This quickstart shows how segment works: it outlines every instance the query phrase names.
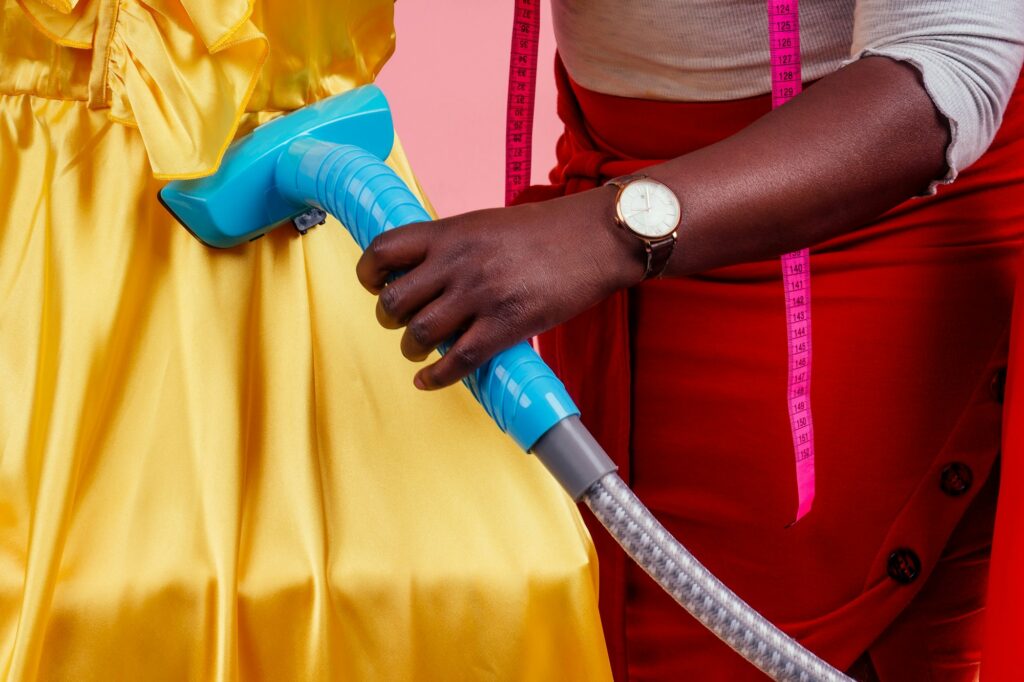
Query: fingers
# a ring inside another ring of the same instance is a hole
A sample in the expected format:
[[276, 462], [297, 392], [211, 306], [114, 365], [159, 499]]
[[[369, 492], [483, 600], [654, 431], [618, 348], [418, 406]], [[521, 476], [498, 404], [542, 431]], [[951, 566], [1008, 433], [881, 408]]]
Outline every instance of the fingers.
[[413, 361], [422, 361], [443, 342], [455, 336], [466, 327], [471, 320], [471, 315], [468, 308], [460, 298], [451, 294], [447, 294], [432, 302], [412, 317], [407, 326], [401, 341], [401, 349], [404, 356]]
[[419, 310], [438, 297], [444, 290], [444, 283], [426, 264], [405, 274], [385, 286], [379, 295], [376, 310], [377, 321], [386, 329], [396, 329], [407, 324]]
[[384, 288], [389, 276], [393, 273], [408, 269], [422, 262], [426, 256], [432, 230], [432, 223], [423, 223], [390, 230], [380, 235], [372, 241], [359, 260], [356, 267], [357, 276], [361, 284], [372, 293], [377, 294]]
[[415, 376], [414, 383], [418, 389], [431, 390], [448, 386], [457, 382], [476, 369], [504, 349], [512, 345], [516, 340], [502, 324], [493, 318], [478, 318], [441, 359], [419, 371]]
[[[406, 326], [401, 343], [402, 355], [413, 361], [423, 361], [440, 344], [457, 337], [450, 351], [415, 375], [417, 388], [440, 388], [457, 382], [496, 354], [536, 328], [538, 320], [531, 316], [531, 304], [536, 300], [524, 283], [537, 280], [523, 273], [534, 260], [530, 249], [510, 248], [510, 237], [482, 227], [491, 213], [485, 211], [433, 222], [406, 226], [380, 235], [370, 245], [357, 264], [357, 276], [364, 287], [378, 296], [377, 317], [382, 326], [393, 329]], [[549, 292], [552, 297], [558, 297], [557, 289]]]

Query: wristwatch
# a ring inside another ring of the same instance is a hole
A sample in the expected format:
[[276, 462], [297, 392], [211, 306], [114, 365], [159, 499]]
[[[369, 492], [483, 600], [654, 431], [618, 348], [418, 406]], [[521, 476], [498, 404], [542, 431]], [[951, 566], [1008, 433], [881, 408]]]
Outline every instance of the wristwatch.
[[674, 192], [667, 186], [643, 174], [634, 174], [611, 179], [606, 184], [619, 187], [615, 205], [615, 220], [618, 226], [634, 236], [643, 243], [646, 255], [644, 279], [660, 276], [664, 270], [677, 240], [681, 216], [680, 202]]

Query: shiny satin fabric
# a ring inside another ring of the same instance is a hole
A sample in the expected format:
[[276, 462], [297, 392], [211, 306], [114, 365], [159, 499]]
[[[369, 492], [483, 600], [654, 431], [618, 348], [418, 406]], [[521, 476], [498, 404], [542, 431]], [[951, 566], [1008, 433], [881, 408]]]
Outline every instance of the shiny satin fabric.
[[[199, 244], [157, 205], [154, 173], [188, 175], [208, 171], [237, 125], [244, 131], [280, 111], [371, 80], [392, 49], [391, 0], [261, 2], [247, 15], [247, 2], [5, 1], [0, 37], [0, 570], [0, 680], [602, 680], [610, 677], [596, 605], [597, 566], [589, 537], [575, 507], [534, 459], [516, 450], [461, 387], [425, 395], [412, 387], [413, 366], [400, 357], [397, 334], [376, 326], [373, 299], [360, 288], [352, 271], [358, 249], [333, 221], [303, 237], [285, 227], [248, 246], [217, 252]], [[212, 49], [241, 20], [236, 32], [265, 37]], [[390, 161], [406, 179], [413, 178], [399, 146]], [[253, 54], [261, 41], [271, 45], [260, 68]], [[256, 72], [251, 99], [242, 96]]]
[[138, 129], [146, 146], [153, 174], [160, 179], [208, 175], [216, 166], [243, 112], [284, 112], [371, 80], [394, 50], [393, 0], [361, 0], [332, 3], [322, 0], [301, 0], [297, 2], [238, 0], [6, 0], [0, 92], [87, 101], [90, 108], [104, 110], [110, 119]]

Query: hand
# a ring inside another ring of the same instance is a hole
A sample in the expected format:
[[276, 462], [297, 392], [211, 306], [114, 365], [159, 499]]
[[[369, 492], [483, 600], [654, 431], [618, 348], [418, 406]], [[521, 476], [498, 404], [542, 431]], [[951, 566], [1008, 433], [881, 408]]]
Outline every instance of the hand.
[[[386, 232], [371, 243], [357, 264], [358, 280], [371, 292], [378, 295], [377, 318], [385, 328], [407, 327], [401, 341], [402, 353], [411, 360], [422, 361], [442, 342], [461, 334], [446, 356], [417, 372], [414, 384], [421, 389], [435, 389], [455, 383], [502, 350], [573, 317], [618, 290], [640, 282], [644, 272], [642, 244], [613, 223], [615, 188], [604, 187], [571, 196], [534, 204], [474, 212], [431, 222], [411, 225]], [[405, 273], [387, 285], [392, 273]]]

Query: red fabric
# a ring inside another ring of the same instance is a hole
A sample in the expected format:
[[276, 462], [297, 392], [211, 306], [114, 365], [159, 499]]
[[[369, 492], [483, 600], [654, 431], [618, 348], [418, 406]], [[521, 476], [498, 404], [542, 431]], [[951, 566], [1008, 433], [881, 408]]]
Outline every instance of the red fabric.
[[[612, 298], [540, 338], [542, 350], [580, 404], [584, 420], [620, 466], [623, 475], [672, 533], [752, 605], [842, 669], [868, 650], [882, 680], [970, 680], [977, 674], [995, 485], [985, 485], [998, 452], [1001, 410], [990, 389], [992, 375], [1003, 366], [1014, 276], [1012, 264], [1024, 226], [1024, 98], [1018, 91], [990, 153], [935, 197], [910, 200], [866, 228], [812, 249], [815, 373], [812, 386], [818, 450], [818, 493], [815, 510], [795, 527], [787, 528], [797, 496], [784, 399], [786, 359], [783, 294], [778, 261], [752, 263], [681, 279], [652, 281]], [[669, 103], [621, 98], [588, 91], [570, 81], [559, 64], [559, 113], [566, 125], [550, 187], [530, 188], [524, 202], [584, 190], [617, 175], [700, 148], [728, 136], [770, 110], [769, 97], [719, 103]], [[614, 670], [620, 680], [763, 680], [761, 675], [694, 622], [621, 554], [600, 528], [592, 529], [601, 561], [601, 609]], [[904, 586], [886, 575], [891, 552], [911, 548], [922, 562], [920, 576]], [[955, 497], [942, 490], [943, 470], [954, 461], [969, 467], [974, 482], [966, 493]]]
[[1010, 361], [1006, 394], [1002, 477], [999, 506], [993, 550], [993, 562], [987, 612], [987, 631], [982, 679], [986, 682], [1015, 682], [1024, 679], [1024, 659], [1021, 648], [1024, 641], [1024, 275], [1024, 259], [1021, 259], [1010, 349]]

